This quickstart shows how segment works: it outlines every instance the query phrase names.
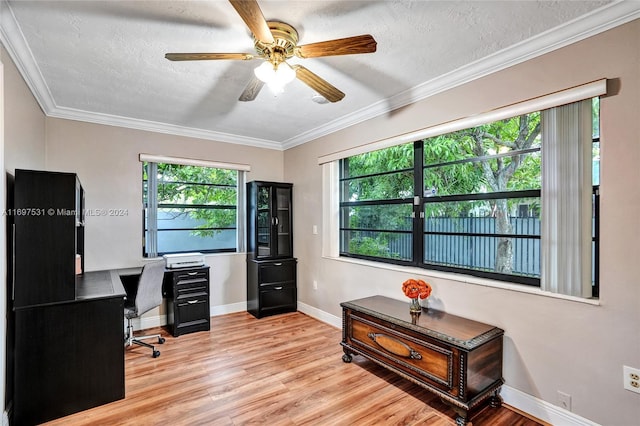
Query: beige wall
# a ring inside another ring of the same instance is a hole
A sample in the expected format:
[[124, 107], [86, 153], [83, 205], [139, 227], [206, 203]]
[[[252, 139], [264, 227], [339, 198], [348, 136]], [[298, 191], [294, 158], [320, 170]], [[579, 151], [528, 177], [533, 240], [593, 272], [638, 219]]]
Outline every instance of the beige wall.
[[[87, 212], [114, 209], [126, 211], [124, 216], [95, 215], [86, 217], [85, 238], [85, 268], [89, 271], [142, 265], [142, 170], [138, 155], [142, 153], [194, 158], [214, 161], [248, 164], [252, 167], [246, 180], [282, 180], [283, 153], [278, 151], [141, 131], [118, 127], [51, 118], [47, 118], [47, 143], [46, 170], [77, 172], [85, 191]], [[246, 270], [244, 254], [220, 254], [207, 256], [207, 262], [211, 267], [211, 306], [227, 305], [246, 302]]]
[[44, 167], [45, 161], [45, 116], [31, 92], [4, 48], [0, 46], [0, 59], [4, 65], [5, 141], [4, 152], [5, 156], [4, 167], [7, 172], [13, 174], [15, 168], [34, 169], [40, 169]]
[[[450, 312], [493, 324], [505, 329], [504, 375], [507, 385], [559, 406], [557, 391], [572, 395], [572, 412], [606, 425], [636, 425], [640, 416], [640, 395], [624, 390], [622, 384], [622, 365], [640, 366], [640, 283], [637, 270], [640, 229], [640, 135], [640, 79], [640, 20], [438, 95], [402, 109], [286, 151], [285, 156], [285, 180], [294, 182], [295, 191], [294, 244], [299, 263], [299, 301], [340, 317], [340, 302], [375, 294], [404, 299], [400, 289], [401, 282], [408, 277], [420, 274], [434, 285], [434, 304]], [[322, 257], [322, 174], [317, 162], [318, 156], [491, 109], [602, 78], [620, 79], [620, 90], [601, 100], [601, 288], [600, 307], [592, 305], [461, 282], [455, 274], [431, 274], [423, 270], [391, 270]], [[321, 228], [318, 235], [312, 235], [313, 224]], [[312, 288], [312, 280], [318, 280], [318, 290]]]

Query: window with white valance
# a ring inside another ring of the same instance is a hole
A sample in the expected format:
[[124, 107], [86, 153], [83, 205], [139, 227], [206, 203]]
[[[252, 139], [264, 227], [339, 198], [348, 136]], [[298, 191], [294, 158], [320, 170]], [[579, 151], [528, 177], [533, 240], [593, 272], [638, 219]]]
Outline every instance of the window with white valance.
[[[499, 109], [320, 157], [324, 179], [324, 255], [351, 257], [465, 274], [541, 287], [545, 291], [581, 297], [596, 297], [598, 293], [597, 270], [597, 208], [599, 177], [592, 174], [599, 164], [599, 136], [592, 131], [598, 127], [598, 96], [606, 93], [606, 79], [584, 85]], [[523, 171], [518, 165], [526, 163], [530, 174], [507, 183], [492, 182]], [[500, 146], [483, 150], [481, 144], [499, 140]]]
[[246, 172], [250, 170], [248, 165], [144, 154], [139, 154], [143, 167], [142, 179], [143, 187], [144, 222], [143, 231], [143, 254], [147, 257], [154, 257], [162, 254], [199, 251], [206, 253], [244, 251], [244, 185]]

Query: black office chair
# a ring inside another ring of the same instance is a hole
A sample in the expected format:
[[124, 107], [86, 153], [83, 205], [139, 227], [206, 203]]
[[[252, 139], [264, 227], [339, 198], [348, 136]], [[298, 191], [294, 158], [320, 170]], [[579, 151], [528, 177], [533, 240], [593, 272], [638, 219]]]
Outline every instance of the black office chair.
[[127, 330], [125, 338], [125, 347], [135, 344], [151, 348], [153, 358], [159, 357], [160, 352], [152, 345], [142, 341], [144, 339], [157, 338], [159, 344], [165, 343], [165, 339], [158, 334], [143, 336], [134, 336], [133, 332], [132, 319], [140, 316], [152, 309], [159, 306], [162, 302], [162, 284], [164, 275], [165, 261], [154, 261], [144, 265], [138, 281], [138, 285], [127, 291], [127, 296], [124, 307], [124, 314], [127, 320]]

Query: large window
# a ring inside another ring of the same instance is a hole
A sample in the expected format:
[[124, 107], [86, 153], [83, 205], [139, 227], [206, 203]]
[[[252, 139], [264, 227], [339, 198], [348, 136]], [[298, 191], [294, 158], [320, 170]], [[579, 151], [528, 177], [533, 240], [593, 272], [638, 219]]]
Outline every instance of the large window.
[[[542, 202], [543, 156], [543, 118], [539, 111], [405, 144], [340, 159], [340, 255], [430, 269], [464, 273], [477, 276], [539, 286], [541, 275]], [[593, 295], [597, 297], [597, 190], [599, 183], [599, 137], [598, 98], [593, 101], [593, 122], [592, 151], [593, 189], [587, 188], [593, 194], [592, 247], [592, 267]]]
[[165, 163], [143, 162], [144, 232], [144, 255], [150, 257], [169, 253], [192, 252], [232, 252], [237, 250], [238, 194], [240, 171], [231, 169]]

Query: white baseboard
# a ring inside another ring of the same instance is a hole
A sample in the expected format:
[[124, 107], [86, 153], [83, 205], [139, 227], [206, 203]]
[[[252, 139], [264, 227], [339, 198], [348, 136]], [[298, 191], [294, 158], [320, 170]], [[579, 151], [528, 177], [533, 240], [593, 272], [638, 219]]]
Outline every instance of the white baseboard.
[[500, 394], [503, 398], [503, 402], [536, 418], [553, 425], [572, 426], [599, 426], [594, 422], [569, 411], [511, 387], [504, 384]]
[[[569, 411], [511, 387], [507, 385], [503, 385], [500, 393], [505, 403], [515, 408], [536, 418], [553, 425], [572, 426], [598, 426], [598, 424]], [[337, 328], [342, 328], [342, 320], [341, 318], [318, 309], [304, 303], [298, 302], [298, 310], [310, 316]]]
[[299, 311], [319, 320], [340, 329], [342, 328], [342, 318], [328, 313], [312, 306], [306, 304], [298, 301], [297, 304], [298, 311]]
[[229, 304], [225, 305], [213, 306], [210, 309], [210, 316], [216, 316], [223, 315], [231, 313], [246, 311], [247, 310], [247, 306], [246, 302], [240, 302], [238, 303]]

